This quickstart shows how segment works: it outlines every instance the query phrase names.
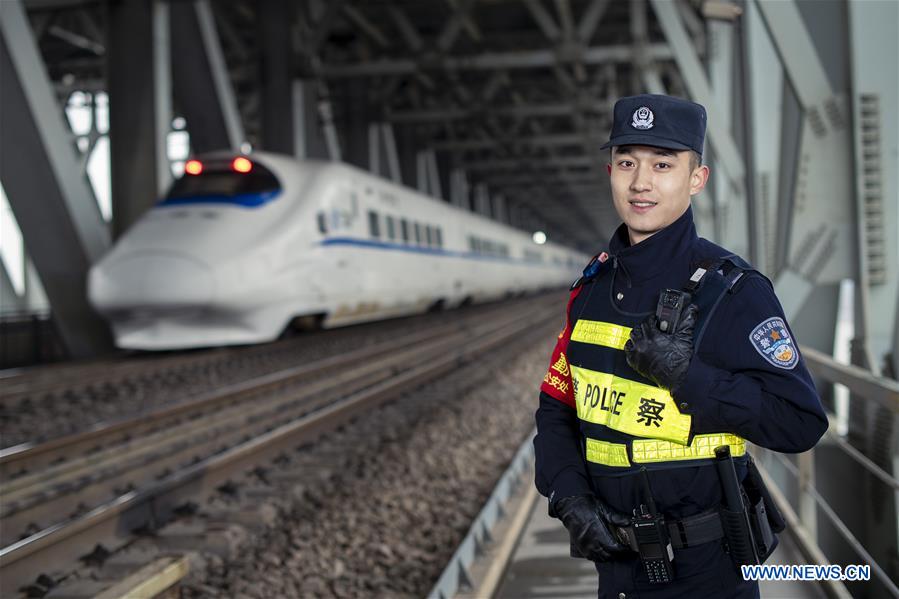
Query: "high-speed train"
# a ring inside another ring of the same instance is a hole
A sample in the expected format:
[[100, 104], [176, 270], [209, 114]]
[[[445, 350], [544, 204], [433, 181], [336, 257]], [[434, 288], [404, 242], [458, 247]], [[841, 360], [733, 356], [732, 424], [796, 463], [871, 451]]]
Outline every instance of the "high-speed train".
[[88, 290], [91, 303], [111, 323], [117, 345], [122, 348], [156, 350], [258, 343], [276, 339], [287, 327], [299, 323], [328, 327], [446, 308], [570, 283], [589, 257], [553, 243], [539, 245], [523, 232], [390, 182], [343, 163], [303, 160], [259, 151], [248, 156], [218, 153], [194, 157], [166, 196], [132, 226], [89, 272]]

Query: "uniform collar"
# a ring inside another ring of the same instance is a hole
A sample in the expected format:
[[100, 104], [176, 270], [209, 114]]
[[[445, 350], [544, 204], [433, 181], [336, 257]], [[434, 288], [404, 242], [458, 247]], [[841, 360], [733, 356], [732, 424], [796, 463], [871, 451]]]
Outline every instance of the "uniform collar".
[[639, 243], [630, 246], [626, 224], [619, 226], [609, 243], [610, 253], [615, 269], [622, 267], [630, 282], [636, 283], [650, 279], [661, 272], [671, 268], [671, 261], [686, 252], [698, 238], [693, 220], [692, 207], [688, 206], [684, 214], [667, 227]]

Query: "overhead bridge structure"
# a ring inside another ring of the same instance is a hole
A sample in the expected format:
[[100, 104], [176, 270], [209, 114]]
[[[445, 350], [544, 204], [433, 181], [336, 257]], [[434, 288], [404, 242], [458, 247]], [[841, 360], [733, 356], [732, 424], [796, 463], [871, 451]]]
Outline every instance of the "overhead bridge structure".
[[765, 458], [772, 479], [795, 514], [796, 543], [807, 560], [872, 564], [873, 581], [828, 591], [834, 596], [893, 597], [899, 580], [899, 224], [899, 2], [883, 0], [1, 0], [0, 13], [0, 360], [4, 368], [48, 360], [93, 359], [115, 351], [109, 326], [88, 301], [88, 272], [135, 223], [164, 197], [191, 157], [210, 154], [247, 155], [259, 151], [324, 162], [340, 162], [477, 216], [589, 256], [601, 251], [619, 222], [612, 204], [606, 167], [612, 106], [618, 97], [642, 93], [670, 94], [698, 101], [708, 108], [709, 123], [703, 160], [712, 170], [710, 185], [692, 202], [699, 234], [736, 251], [772, 280], [818, 385], [833, 427], [813, 453]]

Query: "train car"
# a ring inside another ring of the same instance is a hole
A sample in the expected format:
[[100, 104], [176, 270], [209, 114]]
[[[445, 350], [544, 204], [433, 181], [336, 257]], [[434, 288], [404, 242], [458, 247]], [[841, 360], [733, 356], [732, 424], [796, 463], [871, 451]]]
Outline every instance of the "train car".
[[278, 337], [287, 327], [298, 322], [329, 327], [416, 313], [569, 284], [589, 257], [553, 243], [539, 245], [523, 232], [400, 186], [343, 163], [303, 160], [259, 151], [248, 156], [218, 153], [194, 157], [166, 196], [132, 226], [89, 272], [90, 303], [111, 322], [117, 346], [130, 349], [161, 350], [267, 342]]

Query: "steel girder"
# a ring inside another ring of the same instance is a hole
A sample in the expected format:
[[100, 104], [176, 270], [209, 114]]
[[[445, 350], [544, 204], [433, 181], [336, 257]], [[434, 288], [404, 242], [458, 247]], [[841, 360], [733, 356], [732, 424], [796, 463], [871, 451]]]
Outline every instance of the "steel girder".
[[105, 352], [112, 347], [108, 328], [87, 303], [86, 282], [88, 268], [109, 248], [109, 234], [89, 185], [84, 175], [44, 67], [21, 2], [9, 0], [0, 4], [0, 116], [0, 177], [25, 241], [25, 245], [37, 268], [65, 345], [74, 357], [86, 357]]
[[119, 237], [148, 209], [153, 206], [170, 182], [171, 176], [166, 151], [166, 143], [171, 121], [171, 85], [169, 53], [169, 18], [168, 3], [157, 2], [119, 3], [109, 6], [109, 37], [108, 84], [110, 103], [110, 168], [113, 211], [112, 223], [114, 236]]
[[196, 153], [224, 149], [238, 150], [246, 139], [243, 124], [225, 61], [218, 33], [209, 0], [188, 0], [170, 4], [170, 14], [172, 29], [172, 54], [178, 58], [172, 62], [175, 98], [182, 113], [187, 121], [191, 137], [192, 148]]

